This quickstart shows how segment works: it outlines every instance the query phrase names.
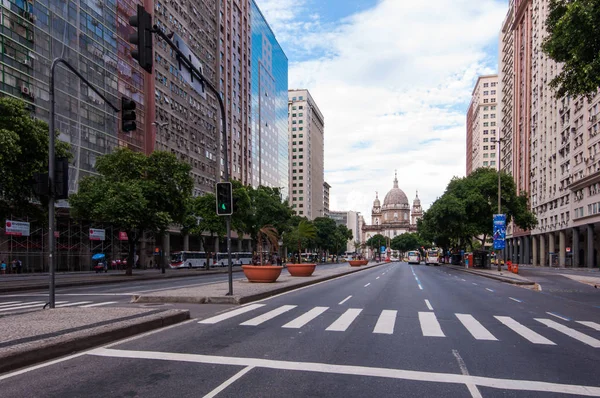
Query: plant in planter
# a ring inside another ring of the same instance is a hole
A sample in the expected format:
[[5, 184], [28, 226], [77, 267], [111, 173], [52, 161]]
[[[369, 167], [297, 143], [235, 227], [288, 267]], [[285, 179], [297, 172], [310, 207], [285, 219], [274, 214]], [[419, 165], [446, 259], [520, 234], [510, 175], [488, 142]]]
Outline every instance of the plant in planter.
[[302, 263], [302, 241], [316, 238], [317, 230], [314, 224], [306, 220], [301, 220], [298, 225], [292, 232], [293, 239], [297, 241], [298, 249], [298, 261], [287, 265], [289, 273], [293, 276], [311, 276], [315, 269], [316, 265], [315, 263]]
[[259, 254], [259, 265], [243, 265], [242, 268], [247, 279], [251, 282], [271, 283], [276, 281], [281, 273], [283, 267], [269, 264], [269, 259], [265, 259], [263, 253], [263, 248], [265, 239], [269, 249], [269, 253], [273, 253], [278, 247], [278, 234], [276, 229], [270, 225], [265, 225], [257, 231], [257, 246]]

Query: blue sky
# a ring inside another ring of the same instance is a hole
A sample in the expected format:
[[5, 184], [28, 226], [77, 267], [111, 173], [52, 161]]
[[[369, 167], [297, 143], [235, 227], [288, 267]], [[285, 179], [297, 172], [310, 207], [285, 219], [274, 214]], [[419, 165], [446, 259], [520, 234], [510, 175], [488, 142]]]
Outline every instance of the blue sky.
[[290, 61], [289, 87], [309, 89], [325, 118], [325, 179], [331, 186], [330, 200], [332, 210], [359, 210], [368, 221], [376, 190], [382, 198], [391, 186], [397, 168], [399, 184], [411, 201], [417, 190], [425, 208], [441, 195], [451, 178], [465, 174], [465, 117], [472, 89], [478, 75], [497, 72], [498, 33], [508, 7], [506, 0], [432, 0], [424, 1], [382, 0], [255, 0], [265, 15]]

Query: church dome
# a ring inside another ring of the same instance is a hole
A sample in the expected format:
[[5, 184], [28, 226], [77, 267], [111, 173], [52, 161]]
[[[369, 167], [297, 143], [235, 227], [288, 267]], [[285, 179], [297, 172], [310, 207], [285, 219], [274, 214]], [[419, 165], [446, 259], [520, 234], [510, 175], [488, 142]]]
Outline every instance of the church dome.
[[387, 193], [384, 199], [383, 208], [406, 208], [410, 205], [407, 197], [405, 193], [398, 187], [397, 175], [394, 180], [394, 185], [392, 189]]

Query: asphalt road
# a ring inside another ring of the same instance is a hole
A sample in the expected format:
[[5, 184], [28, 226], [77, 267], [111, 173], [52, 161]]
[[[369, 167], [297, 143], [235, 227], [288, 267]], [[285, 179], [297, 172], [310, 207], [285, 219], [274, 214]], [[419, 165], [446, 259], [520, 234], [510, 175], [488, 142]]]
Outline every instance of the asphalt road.
[[392, 263], [239, 307], [216, 307], [198, 319], [47, 364], [0, 376], [3, 397], [171, 397], [312, 397], [525, 397], [600, 396], [600, 382], [597, 376], [600, 359], [600, 310], [597, 306], [598, 292], [591, 286], [590, 303], [574, 300], [550, 293], [544, 294], [443, 267], [410, 266], [403, 263]]

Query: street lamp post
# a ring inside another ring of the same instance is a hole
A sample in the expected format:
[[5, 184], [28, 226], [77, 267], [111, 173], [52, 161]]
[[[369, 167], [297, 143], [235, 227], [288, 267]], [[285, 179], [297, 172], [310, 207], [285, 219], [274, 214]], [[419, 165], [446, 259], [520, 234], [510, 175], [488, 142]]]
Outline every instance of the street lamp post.
[[[498, 138], [492, 138], [491, 143], [497, 143], [498, 147], [498, 174], [497, 172], [498, 178], [498, 201], [497, 208], [498, 214], [502, 214], [501, 211], [501, 143], [506, 139]], [[497, 271], [501, 271], [502, 250], [499, 250], [497, 257]]]

